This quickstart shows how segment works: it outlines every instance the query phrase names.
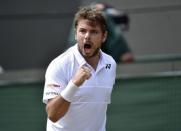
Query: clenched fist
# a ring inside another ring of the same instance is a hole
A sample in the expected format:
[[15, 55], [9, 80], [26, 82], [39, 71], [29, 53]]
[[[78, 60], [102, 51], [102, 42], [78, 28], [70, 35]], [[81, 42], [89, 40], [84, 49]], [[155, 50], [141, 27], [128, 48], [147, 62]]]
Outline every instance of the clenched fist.
[[91, 69], [89, 67], [85, 66], [81, 66], [77, 71], [74, 76], [73, 75], [72, 81], [75, 85], [79, 87], [79, 86], [83, 84], [85, 80], [89, 79], [91, 76]]

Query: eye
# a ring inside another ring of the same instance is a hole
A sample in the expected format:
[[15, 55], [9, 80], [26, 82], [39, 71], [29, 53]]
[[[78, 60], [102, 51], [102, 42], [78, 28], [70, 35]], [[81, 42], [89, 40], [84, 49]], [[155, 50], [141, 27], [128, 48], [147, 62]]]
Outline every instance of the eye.
[[94, 34], [98, 34], [98, 31], [94, 30], [92, 30], [91, 33]]
[[85, 29], [80, 29], [79, 32], [84, 33], [82, 34], [86, 33], [86, 30]]

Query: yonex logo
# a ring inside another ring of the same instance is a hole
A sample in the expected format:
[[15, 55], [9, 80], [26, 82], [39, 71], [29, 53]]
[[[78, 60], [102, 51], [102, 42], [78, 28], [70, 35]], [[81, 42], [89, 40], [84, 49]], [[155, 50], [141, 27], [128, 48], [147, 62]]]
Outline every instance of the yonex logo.
[[111, 64], [106, 64], [106, 67], [104, 68], [109, 69], [111, 68]]

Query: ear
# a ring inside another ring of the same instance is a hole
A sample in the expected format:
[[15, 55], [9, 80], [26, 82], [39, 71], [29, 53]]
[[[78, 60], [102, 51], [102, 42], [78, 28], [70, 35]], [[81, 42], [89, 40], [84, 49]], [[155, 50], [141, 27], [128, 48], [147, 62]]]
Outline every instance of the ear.
[[77, 42], [77, 36], [76, 29], [74, 29], [74, 37]]
[[106, 31], [103, 36], [103, 38], [102, 42], [104, 43], [106, 41], [108, 32]]
[[77, 41], [77, 35], [75, 33], [75, 41]]

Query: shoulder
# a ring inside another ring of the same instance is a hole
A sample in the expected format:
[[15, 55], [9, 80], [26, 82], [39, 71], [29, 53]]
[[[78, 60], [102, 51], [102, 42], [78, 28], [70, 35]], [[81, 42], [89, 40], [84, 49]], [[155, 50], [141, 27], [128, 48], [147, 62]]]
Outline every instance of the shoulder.
[[112, 56], [109, 55], [103, 52], [102, 51], [102, 56], [104, 60], [105, 63], [110, 64], [114, 66], [116, 69], [116, 63]]
[[52, 60], [48, 66], [46, 73], [47, 74], [57, 73], [61, 71], [61, 72], [65, 72], [67, 68], [66, 67], [70, 65], [72, 63], [74, 56], [73, 58], [72, 47], [70, 48], [63, 53]]
[[63, 65], [68, 63], [71, 62], [73, 55], [72, 50], [73, 52], [73, 48], [72, 47], [68, 49], [63, 53], [61, 54], [51, 61], [50, 66], [51, 64], [54, 65], [58, 65], [56, 64], [60, 65]]
[[112, 58], [113, 57], [103, 52], [102, 54], [104, 63], [105, 64], [105, 68], [104, 73], [105, 73], [104, 78], [108, 80], [109, 82], [110, 80], [113, 85], [115, 83], [116, 73], [116, 63], [114, 59]]

